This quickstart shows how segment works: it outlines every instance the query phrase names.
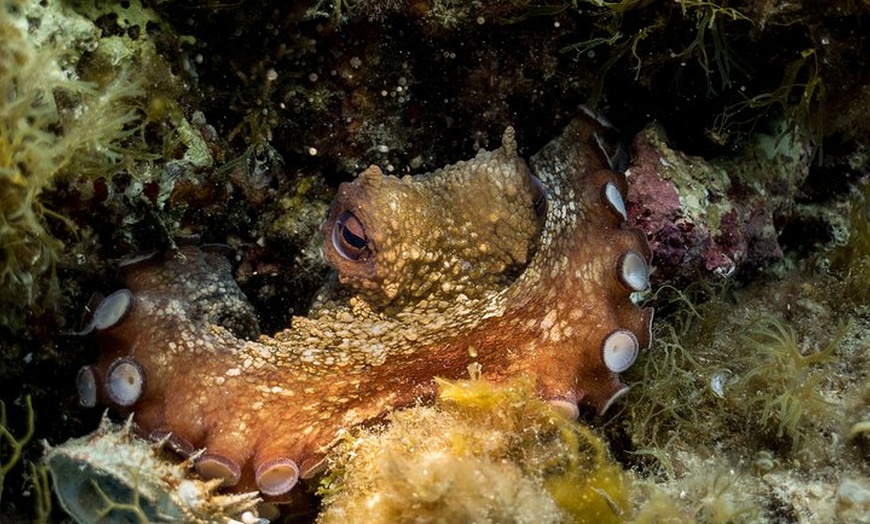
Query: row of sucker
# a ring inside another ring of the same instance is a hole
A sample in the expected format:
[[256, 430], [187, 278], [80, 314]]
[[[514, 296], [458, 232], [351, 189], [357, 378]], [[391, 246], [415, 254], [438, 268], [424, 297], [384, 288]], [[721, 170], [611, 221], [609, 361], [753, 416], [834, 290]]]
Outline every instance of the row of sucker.
[[[81, 404], [86, 407], [94, 407], [100, 399], [101, 385], [103, 388], [102, 393], [113, 403], [122, 407], [132, 406], [144, 393], [146, 376], [140, 365], [131, 358], [124, 357], [118, 359], [111, 364], [105, 374], [101, 376], [95, 366], [84, 366], [78, 372], [76, 382]], [[95, 331], [105, 331], [121, 323], [126, 317], [134, 306], [134, 295], [127, 289], [121, 289], [104, 298], [96, 296], [97, 302], [86, 321], [85, 326], [80, 333], [85, 334]]]
[[[100, 373], [99, 368], [91, 365], [83, 366], [77, 374], [76, 383], [81, 406], [94, 408], [100, 400], [107, 401], [122, 410], [132, 408], [145, 394], [147, 377], [141, 365], [131, 355], [115, 358], [108, 366], [104, 374]], [[157, 429], [149, 432], [147, 436], [153, 441], [162, 441], [172, 451], [184, 458], [193, 458], [195, 470], [204, 479], [221, 479], [224, 486], [230, 487], [238, 484], [242, 476], [242, 469], [238, 461], [224, 455], [203, 450], [197, 451], [189, 441], [164, 430]], [[260, 461], [255, 467], [254, 473], [257, 486], [264, 495], [279, 496], [289, 492], [296, 484], [300, 476], [298, 467], [294, 461], [284, 456]], [[96, 304], [81, 333], [109, 330], [122, 322], [135, 304], [133, 293], [127, 289], [122, 289], [104, 298], [97, 297]]]
[[[637, 335], [629, 329], [619, 327], [609, 332], [601, 343], [601, 359], [608, 370], [615, 374], [623, 373], [631, 367], [640, 353], [641, 345]], [[620, 256], [616, 265], [616, 274], [619, 281], [629, 293], [639, 293], [648, 290], [650, 285], [650, 267], [648, 261], [649, 253], [644, 254], [629, 249]], [[618, 217], [620, 226], [624, 226], [628, 218], [627, 208], [624, 198], [624, 178], [622, 178], [622, 189], [611, 179], [602, 186], [601, 195], [606, 206]], [[598, 131], [592, 134], [601, 154], [612, 171], [611, 175], [620, 174], [627, 166], [624, 150], [620, 147], [610, 147], [608, 142]], [[621, 383], [612, 395], [599, 409], [599, 414], [603, 414], [620, 398], [628, 392], [629, 387]], [[647, 346], [651, 341], [650, 331], [652, 318], [652, 309], [644, 309], [646, 332], [644, 333]], [[608, 130], [613, 130], [609, 123], [599, 116], [590, 114]], [[647, 248], [646, 240], [642, 237], [640, 244]]]

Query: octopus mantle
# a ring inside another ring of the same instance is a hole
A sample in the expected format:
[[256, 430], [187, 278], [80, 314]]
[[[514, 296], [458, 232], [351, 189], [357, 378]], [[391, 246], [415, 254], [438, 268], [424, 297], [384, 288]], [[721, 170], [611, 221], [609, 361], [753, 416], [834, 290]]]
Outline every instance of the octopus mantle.
[[564, 132], [531, 159], [531, 171], [517, 154], [512, 128], [505, 132], [502, 147], [426, 175], [398, 178], [385, 176], [374, 166], [341, 187], [324, 226], [324, 256], [338, 271], [340, 286], [320, 297], [308, 317], [293, 317], [290, 329], [257, 338], [255, 315], [232, 278], [230, 264], [220, 249], [186, 247], [177, 252], [124, 265], [128, 288], [110, 295], [97, 306], [90, 323], [102, 351], [98, 362], [79, 371], [78, 386], [84, 405], [106, 404], [133, 415], [143, 433], [165, 439], [182, 455], [205, 449], [195, 460], [198, 472], [238, 491], [257, 489], [267, 497], [286, 497], [300, 477], [309, 478], [321, 470], [326, 452], [342, 429], [377, 419], [392, 410], [434, 395], [434, 377], [459, 378], [475, 367], [494, 382], [521, 375], [533, 377], [539, 394], [569, 415], [577, 416], [579, 402], [603, 412], [628, 389], [618, 378], [650, 340], [651, 309], [637, 308], [629, 296], [648, 287], [650, 253], [644, 236], [625, 225], [623, 154], [606, 140], [611, 131], [605, 122], [584, 111]]

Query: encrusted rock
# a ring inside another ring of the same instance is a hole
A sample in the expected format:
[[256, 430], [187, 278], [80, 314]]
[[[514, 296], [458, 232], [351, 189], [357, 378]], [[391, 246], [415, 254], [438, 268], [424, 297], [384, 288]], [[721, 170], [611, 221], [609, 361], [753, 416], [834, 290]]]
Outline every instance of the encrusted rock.
[[750, 274], [781, 259], [784, 255], [777, 239], [783, 225], [790, 219], [798, 187], [807, 175], [812, 148], [809, 140], [799, 131], [781, 131], [777, 137], [759, 136], [756, 146], [731, 161], [710, 161], [670, 149], [662, 129], [651, 125], [634, 138], [632, 163], [626, 174], [629, 183], [628, 200], [629, 221], [647, 234], [653, 253], [653, 264], [657, 267], [654, 282], [696, 280], [699, 276], [716, 281], [737, 273]]
[[52, 475], [55, 492], [63, 508], [79, 523], [173, 522], [235, 524], [264, 524], [268, 521], [257, 516], [256, 507], [260, 500], [257, 493], [222, 495], [215, 492], [221, 481], [202, 481], [190, 472], [190, 462], [179, 463], [162, 449], [167, 440], [155, 443], [146, 441], [133, 434], [131, 421], [121, 427], [105, 418], [94, 433], [54, 447], [48, 447], [44, 460]]

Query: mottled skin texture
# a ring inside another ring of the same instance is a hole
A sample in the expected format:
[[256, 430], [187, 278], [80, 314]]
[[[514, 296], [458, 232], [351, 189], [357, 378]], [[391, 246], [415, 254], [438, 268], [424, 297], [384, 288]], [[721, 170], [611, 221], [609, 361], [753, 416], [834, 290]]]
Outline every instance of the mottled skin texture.
[[[100, 400], [108, 402], [102, 383], [109, 365], [122, 356], [136, 360], [147, 378], [143, 396], [128, 408], [144, 431], [159, 435], [171, 432], [180, 448], [205, 448], [207, 454], [239, 467], [242, 476], [233, 489], [256, 489], [254, 470], [274, 459], [291, 459], [304, 477], [314, 474], [339, 430], [379, 418], [391, 410], [433, 396], [433, 377], [466, 378], [470, 364], [480, 364], [484, 377], [497, 381], [524, 374], [534, 377], [540, 396], [572, 405], [578, 401], [603, 411], [625, 388], [602, 360], [602, 342], [616, 329], [631, 330], [641, 347], [647, 347], [652, 311], [636, 308], [618, 275], [621, 255], [631, 250], [649, 259], [645, 238], [622, 225], [623, 220], [602, 195], [608, 181], [625, 193], [623, 175], [612, 172], [603, 128], [593, 117], [582, 115], [531, 160], [532, 169], [548, 192], [545, 215], [535, 209], [536, 191], [525, 164], [517, 157], [511, 129], [506, 134], [502, 148], [421, 178], [389, 179], [372, 169], [341, 189], [324, 229], [325, 257], [335, 265], [344, 286], [322, 298], [309, 317], [294, 317], [289, 329], [252, 341], [236, 336], [251, 332], [253, 315], [231, 277], [230, 266], [221, 253], [193, 248], [127, 267], [127, 280], [135, 302], [121, 322], [97, 334], [103, 351], [96, 369]], [[360, 221], [369, 244], [359, 260], [345, 260], [332, 241], [334, 220], [349, 208]]]
[[[400, 178], [385, 176], [375, 165], [363, 172], [353, 184], [343, 184], [332, 205], [329, 218], [323, 226], [326, 260], [338, 270], [341, 282], [363, 300], [377, 307], [397, 311], [430, 299], [451, 301], [460, 295], [476, 298], [506, 286], [528, 262], [543, 221], [534, 210], [535, 188], [527, 164], [517, 156], [513, 130], [508, 128], [501, 148], [466, 162], [460, 162], [428, 174]], [[336, 219], [346, 210], [352, 212], [365, 226], [370, 248], [362, 259], [350, 260], [342, 256], [331, 241]]]

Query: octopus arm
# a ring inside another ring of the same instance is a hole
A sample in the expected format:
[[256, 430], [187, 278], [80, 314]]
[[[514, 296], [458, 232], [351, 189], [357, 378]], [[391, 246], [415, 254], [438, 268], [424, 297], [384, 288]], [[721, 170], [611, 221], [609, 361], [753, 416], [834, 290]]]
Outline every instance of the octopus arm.
[[[298, 479], [313, 476], [342, 429], [379, 419], [387, 412], [433, 396], [436, 377], [461, 378], [474, 363], [493, 381], [524, 375], [532, 377], [541, 396], [576, 416], [578, 401], [603, 412], [628, 389], [618, 378], [648, 343], [652, 311], [635, 307], [629, 296], [649, 286], [649, 250], [643, 236], [625, 226], [625, 179], [617, 170], [622, 158], [607, 137], [613, 132], [600, 120], [585, 112], [531, 160], [531, 171], [517, 155], [512, 129], [505, 133], [502, 148], [425, 176], [396, 179], [371, 169], [341, 190], [323, 230], [326, 254], [354, 295], [350, 300], [326, 300], [311, 317], [294, 317], [291, 327], [272, 336], [258, 335], [256, 316], [233, 279], [230, 265], [219, 249], [187, 246], [172, 254], [147, 258], [124, 266], [128, 288], [107, 297], [96, 307], [91, 325], [102, 351], [98, 363], [79, 372], [78, 388], [85, 404], [107, 403], [123, 414], [133, 413], [142, 434], [165, 439], [182, 455], [200, 450], [195, 467], [204, 477], [219, 478], [232, 491], [256, 490], [273, 499], [287, 498]], [[402, 230], [408, 216], [380, 216], [385, 208], [405, 209], [429, 221], [422, 230]], [[469, 183], [485, 196], [469, 194]]]

